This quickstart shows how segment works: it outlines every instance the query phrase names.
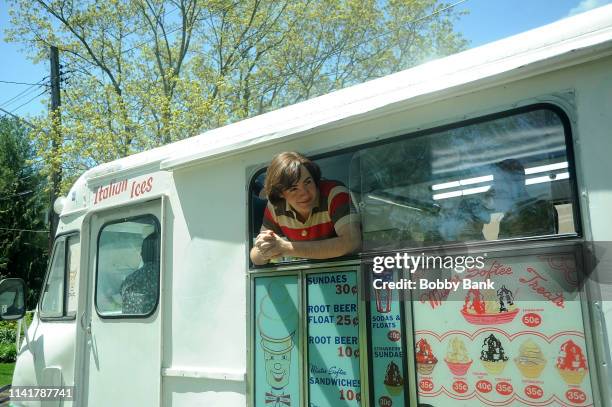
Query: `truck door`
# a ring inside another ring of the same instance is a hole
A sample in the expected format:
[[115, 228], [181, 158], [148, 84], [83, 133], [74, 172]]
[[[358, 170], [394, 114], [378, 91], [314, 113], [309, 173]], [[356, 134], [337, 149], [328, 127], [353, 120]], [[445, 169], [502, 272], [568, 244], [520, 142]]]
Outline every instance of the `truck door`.
[[161, 368], [161, 352], [160, 283], [163, 270], [161, 266], [161, 199], [134, 207], [93, 215], [91, 219], [90, 254], [90, 279], [86, 312], [80, 319], [85, 332], [83, 394], [79, 397], [86, 406], [158, 406], [160, 402]]

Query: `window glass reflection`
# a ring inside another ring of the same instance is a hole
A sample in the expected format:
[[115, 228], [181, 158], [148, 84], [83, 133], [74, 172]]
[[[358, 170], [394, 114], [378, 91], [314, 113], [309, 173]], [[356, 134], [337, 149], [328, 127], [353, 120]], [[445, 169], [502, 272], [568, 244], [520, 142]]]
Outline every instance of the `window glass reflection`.
[[351, 163], [351, 188], [361, 212], [365, 249], [390, 248], [397, 246], [425, 246], [435, 244], [549, 235], [557, 233], [574, 233], [573, 205], [563, 125], [557, 114], [549, 110], [538, 110], [363, 149], [355, 154]]

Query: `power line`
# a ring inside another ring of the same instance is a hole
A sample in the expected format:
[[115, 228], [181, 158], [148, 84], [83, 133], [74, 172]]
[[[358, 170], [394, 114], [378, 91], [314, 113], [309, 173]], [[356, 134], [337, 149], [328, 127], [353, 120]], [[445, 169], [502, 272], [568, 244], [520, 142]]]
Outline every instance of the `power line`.
[[[41, 83], [34, 83], [20, 82], [10, 81], [0, 80], [0, 83], [14, 84], [25, 85], [38, 85]], [[50, 86], [48, 85], [43, 85], [46, 86]]]
[[21, 117], [14, 114], [13, 113], [2, 108], [0, 108], [0, 111], [14, 118], [15, 119], [20, 121], [32, 128], [37, 129], [37, 127], [25, 119], [21, 118]]
[[7, 100], [1, 103], [0, 102], [0, 106], [5, 107], [6, 107], [11, 104], [22, 98], [23, 98], [39, 89], [43, 86], [46, 86], [42, 84], [38, 84], [40, 85], [33, 85], [27, 88], [21, 92]]
[[13, 113], [20, 108], [28, 104], [39, 97], [48, 92], [48, 89], [45, 89], [45, 90], [27, 101], [16, 108], [12, 109], [12, 111]]

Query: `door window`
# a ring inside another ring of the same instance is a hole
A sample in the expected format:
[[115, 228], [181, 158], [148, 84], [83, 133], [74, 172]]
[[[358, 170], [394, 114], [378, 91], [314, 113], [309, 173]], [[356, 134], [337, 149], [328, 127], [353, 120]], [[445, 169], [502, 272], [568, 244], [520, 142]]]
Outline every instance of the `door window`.
[[78, 277], [79, 262], [80, 256], [80, 239], [78, 235], [64, 235], [56, 239], [52, 257], [40, 304], [40, 308], [39, 313], [41, 318], [55, 318], [74, 317], [76, 313], [77, 303]]
[[100, 232], [98, 242], [98, 253], [97, 274], [95, 298], [97, 310], [100, 316], [147, 316], [153, 313], [157, 305], [159, 293], [159, 277], [160, 243], [158, 220], [152, 216], [145, 216], [111, 223], [104, 226]]

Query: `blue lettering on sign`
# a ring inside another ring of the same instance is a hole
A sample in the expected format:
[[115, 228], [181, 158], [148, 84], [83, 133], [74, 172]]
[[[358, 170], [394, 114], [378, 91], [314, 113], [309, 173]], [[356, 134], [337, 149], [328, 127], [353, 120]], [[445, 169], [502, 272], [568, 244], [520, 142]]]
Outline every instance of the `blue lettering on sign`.
[[343, 369], [339, 367], [333, 366], [328, 368], [315, 365], [316, 364], [310, 364], [310, 373], [313, 374], [328, 375], [334, 378], [338, 378], [340, 376], [346, 376], [347, 372]]
[[[360, 391], [359, 368], [359, 323], [356, 272], [344, 272], [335, 274], [320, 274], [307, 276], [307, 297], [306, 314], [308, 325], [309, 370], [308, 375], [310, 407], [334, 405], [335, 400], [344, 400], [342, 392], [350, 389], [350, 400], [355, 401]], [[344, 285], [349, 289], [343, 291]]]
[[354, 336], [336, 336], [335, 339], [335, 344], [358, 345], [358, 338]]
[[360, 379], [339, 379], [327, 377], [322, 378], [310, 376], [309, 380], [309, 384], [321, 385], [337, 387], [343, 386], [342, 387], [360, 388]]
[[322, 324], [335, 323], [335, 321], [334, 317], [330, 315], [326, 316], [317, 316], [309, 315], [308, 318], [308, 323], [311, 324]]
[[347, 283], [347, 274], [342, 274], [340, 275], [335, 275], [315, 276], [311, 276], [307, 277], [307, 284], [315, 284], [319, 285], [324, 284], [328, 284]]
[[374, 350], [374, 357], [377, 358], [401, 358], [403, 357], [403, 353], [400, 347], [375, 347]]
[[394, 323], [380, 322], [376, 322], [372, 324], [373, 329], [374, 328], [396, 328], [396, 324]]

